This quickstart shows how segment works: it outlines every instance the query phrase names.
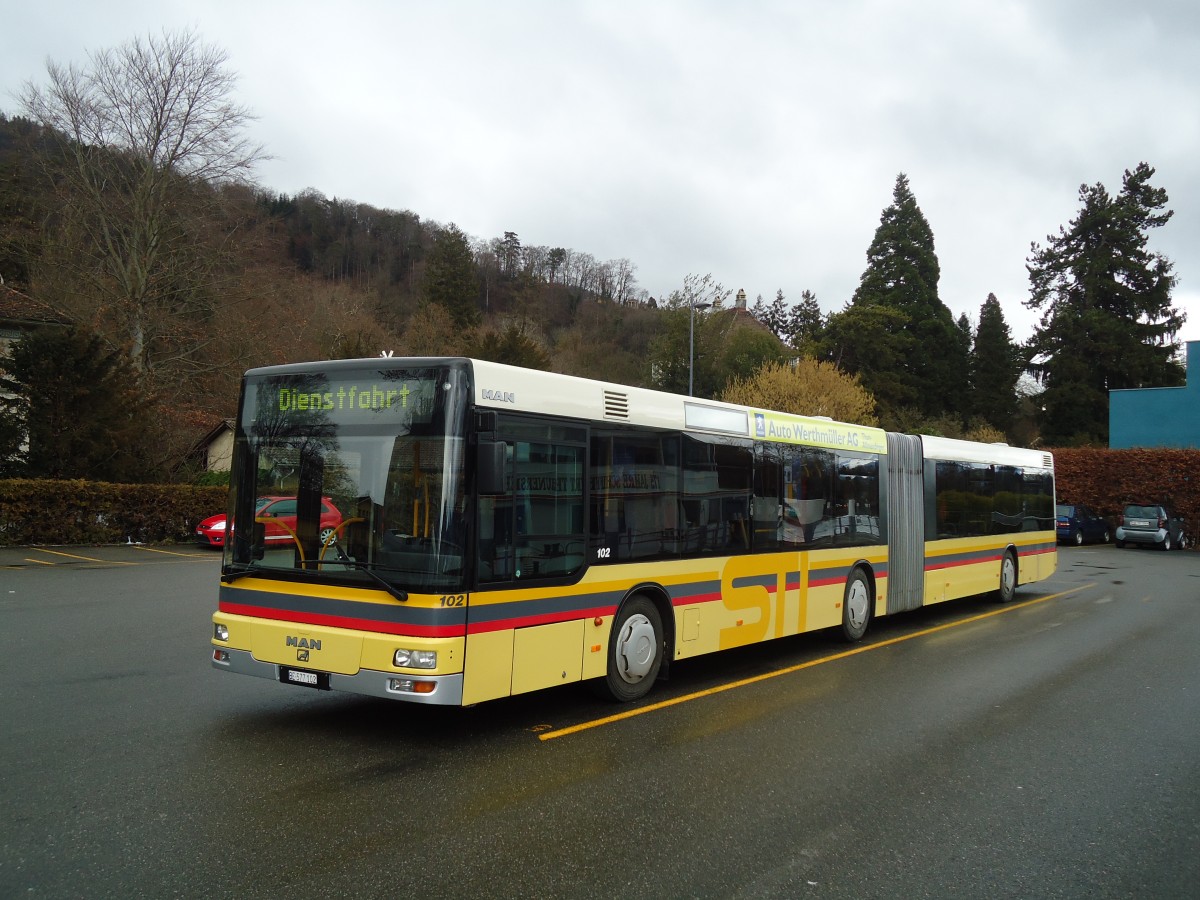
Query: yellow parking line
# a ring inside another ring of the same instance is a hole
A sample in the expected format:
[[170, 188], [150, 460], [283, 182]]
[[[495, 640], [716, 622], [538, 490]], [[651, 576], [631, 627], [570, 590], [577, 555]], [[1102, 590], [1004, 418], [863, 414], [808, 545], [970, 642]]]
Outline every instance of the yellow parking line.
[[134, 545], [134, 549], [143, 552], [158, 553], [166, 555], [189, 558], [206, 558], [211, 554], [195, 553], [185, 553], [165, 550], [153, 547]]
[[32, 558], [25, 558], [25, 562], [35, 563], [43, 565], [55, 565], [52, 561], [43, 560]]
[[538, 735], [540, 741], [546, 741], [602, 726], [760, 682], [852, 656], [975, 622], [997, 615], [1011, 612], [1095, 586], [1089, 583], [1071, 589], [1037, 598], [1017, 604], [1008, 604], [998, 609], [953, 622], [925, 629], [906, 635], [866, 645], [803, 663], [685, 695], [576, 725], [543, 732]]
[[123, 565], [137, 565], [135, 563], [124, 561], [108, 560], [46, 549], [47, 548], [35, 547], [36, 551], [80, 560], [101, 563]]

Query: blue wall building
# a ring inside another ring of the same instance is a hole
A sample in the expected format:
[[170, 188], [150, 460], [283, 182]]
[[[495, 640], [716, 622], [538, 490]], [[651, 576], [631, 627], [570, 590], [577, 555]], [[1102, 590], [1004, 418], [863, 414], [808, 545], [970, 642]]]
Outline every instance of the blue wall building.
[[1200, 448], [1200, 340], [1186, 343], [1187, 353], [1187, 381], [1184, 387], [1130, 389], [1110, 391], [1109, 448], [1124, 449], [1139, 447]]

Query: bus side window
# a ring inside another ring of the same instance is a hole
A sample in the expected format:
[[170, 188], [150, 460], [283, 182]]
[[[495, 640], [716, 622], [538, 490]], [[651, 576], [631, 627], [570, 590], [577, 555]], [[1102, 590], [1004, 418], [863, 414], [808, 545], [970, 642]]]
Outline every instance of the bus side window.
[[[477, 548], [479, 580], [492, 582], [543, 577], [560, 577], [572, 574], [584, 565], [583, 464], [585, 450], [580, 440], [577, 444], [573, 435], [543, 434], [536, 440], [516, 439], [506, 445], [505, 482], [508, 486], [503, 494], [479, 496]], [[531, 432], [545, 431], [545, 426], [513, 422], [509, 428]], [[500, 481], [493, 472], [492, 481]]]

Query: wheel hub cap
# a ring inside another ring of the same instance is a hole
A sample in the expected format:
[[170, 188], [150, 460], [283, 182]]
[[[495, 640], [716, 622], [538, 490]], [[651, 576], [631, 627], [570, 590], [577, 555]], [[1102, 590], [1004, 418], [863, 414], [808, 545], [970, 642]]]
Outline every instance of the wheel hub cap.
[[623, 680], [632, 684], [641, 681], [651, 669], [656, 655], [656, 643], [653, 625], [644, 615], [636, 614], [625, 622], [618, 637], [616, 652], [616, 658], [619, 672]]
[[847, 616], [851, 625], [856, 628], [862, 626], [866, 619], [869, 605], [868, 596], [865, 586], [860, 581], [852, 585], [847, 602]]

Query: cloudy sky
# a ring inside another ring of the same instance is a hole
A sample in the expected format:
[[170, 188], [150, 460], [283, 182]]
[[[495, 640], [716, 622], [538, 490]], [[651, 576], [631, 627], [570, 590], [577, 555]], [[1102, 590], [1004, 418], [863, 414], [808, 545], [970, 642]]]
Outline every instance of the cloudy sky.
[[997, 294], [1016, 339], [1028, 338], [1037, 314], [1025, 309], [1028, 250], [1077, 214], [1079, 185], [1101, 182], [1116, 193], [1124, 171], [1145, 160], [1157, 169], [1155, 183], [1168, 191], [1175, 216], [1151, 241], [1174, 262], [1180, 281], [1174, 299], [1190, 316], [1181, 337], [1200, 340], [1200, 5], [1192, 0], [909, 0], [658, 2], [654, 0], [569, 0], [330, 2], [119, 0], [98, 4], [44, 0], [5, 14], [0, 42], [0, 109], [14, 115], [23, 81], [45, 82], [46, 61], [86, 64], [87, 54], [165, 29], [190, 29], [226, 51], [239, 76], [238, 99], [258, 116], [252, 134], [275, 157], [256, 171], [261, 186], [288, 194], [303, 190], [416, 213], [485, 239], [516, 231], [523, 243], [570, 247], [599, 259], [631, 259], [641, 287], [659, 297], [681, 286], [686, 274], [710, 274], [727, 288], [771, 300], [779, 288], [790, 301], [812, 289], [827, 311], [843, 307], [860, 280], [867, 247], [903, 171], [935, 235], [944, 303], [974, 320], [988, 292]]

